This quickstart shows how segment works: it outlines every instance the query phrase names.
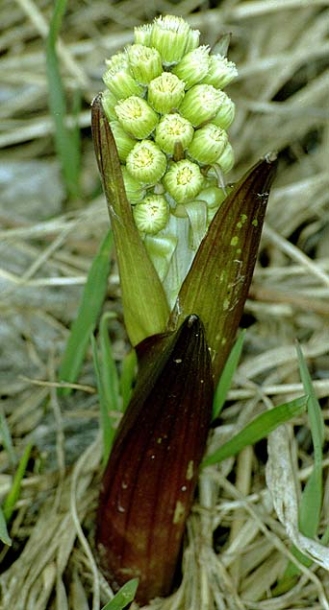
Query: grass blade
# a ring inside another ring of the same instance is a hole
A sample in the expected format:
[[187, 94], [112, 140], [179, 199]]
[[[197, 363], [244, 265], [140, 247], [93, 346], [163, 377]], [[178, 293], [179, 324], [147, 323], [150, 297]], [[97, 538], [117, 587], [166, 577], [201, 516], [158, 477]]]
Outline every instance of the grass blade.
[[[111, 261], [110, 260], [110, 255], [112, 247], [112, 233], [108, 232], [100, 247], [98, 252], [92, 263], [84, 289], [77, 316], [72, 326], [71, 331], [62, 359], [59, 370], [59, 380], [71, 383], [76, 381], [81, 368], [90, 339], [91, 334], [94, 330], [103, 305], [107, 290], [107, 284]], [[71, 392], [71, 388], [59, 388], [59, 395], [67, 395]]]
[[108, 312], [101, 317], [99, 338], [100, 348], [100, 355], [97, 348], [97, 343], [93, 335], [91, 335], [94, 364], [96, 375], [99, 396], [100, 408], [101, 427], [103, 438], [103, 460], [104, 466], [109, 456], [116, 430], [116, 425], [118, 421], [118, 415], [121, 410], [121, 404], [118, 375], [112, 351], [111, 344], [108, 333], [108, 321], [115, 318], [115, 314]]
[[250, 422], [247, 426], [212, 454], [204, 459], [202, 463], [203, 467], [218, 463], [229, 457], [235, 455], [248, 445], [252, 445], [270, 434], [275, 429], [282, 424], [299, 415], [305, 411], [306, 407], [307, 398], [304, 396], [287, 403], [281, 405], [263, 413]]
[[0, 506], [0, 539], [5, 545], [10, 546], [12, 545], [12, 541], [8, 533], [5, 516], [4, 515], [3, 511]]
[[[50, 111], [55, 125], [55, 142], [58, 156], [60, 161], [65, 182], [69, 196], [75, 198], [79, 196], [80, 152], [80, 139], [78, 123], [71, 130], [66, 126], [67, 108], [64, 89], [56, 50], [56, 44], [64, 15], [67, 7], [67, 0], [56, 0], [54, 4], [54, 8], [49, 28], [49, 32], [46, 44], [46, 56]], [[80, 93], [79, 95], [79, 101], [77, 105], [77, 96], [75, 96], [74, 109], [74, 114], [77, 118], [80, 105]]]
[[128, 581], [119, 591], [114, 597], [114, 598], [107, 603], [101, 610], [124, 610], [128, 604], [130, 604], [134, 599], [137, 590], [138, 584], [138, 580], [139, 579], [135, 578]]
[[213, 419], [218, 417], [225, 403], [228, 392], [231, 386], [233, 377], [237, 367], [241, 354], [245, 336], [245, 331], [242, 331], [239, 335], [234, 345], [226, 362], [215, 391], [213, 407]]
[[14, 510], [15, 505], [19, 497], [20, 493], [21, 486], [21, 482], [25, 474], [28, 462], [32, 448], [32, 444], [30, 442], [26, 447], [20, 460], [13, 480], [11, 488], [3, 504], [3, 515], [7, 523], [11, 517]]

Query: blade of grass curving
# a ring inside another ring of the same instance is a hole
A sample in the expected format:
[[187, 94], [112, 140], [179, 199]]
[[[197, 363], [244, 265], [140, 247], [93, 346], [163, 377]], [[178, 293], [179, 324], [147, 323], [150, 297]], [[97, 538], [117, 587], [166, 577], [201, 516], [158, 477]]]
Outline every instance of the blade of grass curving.
[[[50, 111], [55, 125], [55, 141], [57, 152], [61, 165], [64, 179], [69, 196], [75, 198], [79, 196], [80, 154], [80, 136], [77, 120], [72, 128], [68, 128], [66, 124], [67, 112], [67, 107], [62, 78], [60, 71], [58, 58], [56, 50], [56, 44], [64, 15], [67, 7], [67, 0], [55, 0], [53, 12], [50, 23], [48, 36], [46, 43], [46, 56]], [[80, 105], [80, 94], [76, 93], [73, 111], [75, 117], [77, 117]], [[77, 102], [77, 97], [79, 97], [78, 105]]]
[[120, 163], [113, 135], [102, 107], [102, 96], [100, 93], [92, 103], [92, 130], [96, 156], [105, 194], [107, 200], [119, 268], [125, 321], [125, 325], [132, 345], [136, 345], [146, 337], [155, 334], [163, 332], [166, 327], [169, 315], [169, 308], [162, 284], [148, 255], [134, 222], [131, 207], [127, 200], [123, 182]]
[[7, 523], [10, 519], [14, 510], [17, 501], [20, 495], [21, 485], [22, 480], [26, 472], [28, 462], [32, 448], [32, 444], [30, 442], [25, 448], [22, 456], [18, 464], [13, 480], [11, 488], [4, 501], [3, 506], [3, 515]]
[[241, 354], [245, 336], [245, 329], [239, 335], [234, 345], [226, 362], [218, 383], [215, 392], [213, 407], [213, 419], [219, 416], [225, 403], [228, 392], [231, 386], [233, 377], [237, 367]]
[[[300, 374], [304, 389], [308, 396], [307, 410], [311, 433], [314, 452], [314, 460], [313, 469], [307, 482], [306, 483], [301, 496], [299, 508], [299, 526], [300, 532], [309, 538], [314, 539], [318, 534], [320, 522], [323, 492], [323, 451], [322, 449], [325, 435], [323, 415], [315, 393], [311, 377], [309, 373], [303, 353], [297, 342], [297, 350]], [[294, 562], [289, 562], [281, 581], [278, 584], [278, 591], [285, 590], [292, 587], [300, 572], [299, 568]], [[313, 562], [310, 558], [306, 556], [297, 548], [294, 545], [291, 550], [293, 554], [301, 563], [307, 567], [311, 566]]]
[[[107, 285], [111, 262], [110, 258], [113, 242], [111, 230], [109, 231], [103, 241], [93, 261], [89, 271], [86, 284], [84, 288], [77, 316], [72, 325], [71, 331], [61, 362], [58, 375], [60, 380], [71, 383], [75, 382], [80, 371], [90, 339], [90, 337], [95, 327], [103, 305], [107, 290]], [[57, 391], [61, 396], [71, 394], [71, 388], [61, 388]]]
[[279, 426], [304, 412], [306, 408], [307, 397], [304, 396], [283, 404], [263, 413], [254, 419], [237, 434], [223, 445], [211, 455], [205, 457], [202, 463], [203, 467], [218, 463], [229, 457], [235, 455], [247, 446], [254, 444], [268, 435]]
[[193, 313], [199, 316], [205, 326], [208, 346], [211, 350], [215, 384], [217, 383], [233, 344], [248, 293], [256, 260], [270, 187], [276, 172], [276, 162], [269, 157], [258, 162], [237, 184], [222, 204], [211, 223], [207, 233], [201, 243], [188, 274], [184, 281], [178, 296], [176, 304], [171, 316], [170, 327], [175, 328], [188, 315]]
[[128, 604], [130, 604], [134, 599], [138, 586], [138, 580], [139, 579], [135, 578], [128, 581], [118, 592], [101, 610], [124, 610]]

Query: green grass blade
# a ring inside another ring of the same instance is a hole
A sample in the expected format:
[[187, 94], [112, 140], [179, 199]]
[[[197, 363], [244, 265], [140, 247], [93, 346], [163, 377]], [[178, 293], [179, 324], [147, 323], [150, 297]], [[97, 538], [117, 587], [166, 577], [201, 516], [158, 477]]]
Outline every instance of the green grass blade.
[[120, 399], [118, 374], [113, 356], [111, 345], [108, 333], [108, 321], [116, 316], [109, 312], [102, 316], [100, 326], [99, 342], [100, 346], [100, 354], [99, 354], [95, 338], [91, 334], [93, 353], [94, 365], [96, 376], [99, 396], [101, 427], [103, 439], [103, 463], [106, 463], [109, 456], [115, 434], [122, 401]]
[[213, 419], [218, 417], [225, 403], [228, 392], [231, 386], [233, 377], [237, 367], [241, 354], [245, 336], [245, 331], [242, 331], [239, 335], [232, 349], [224, 367], [215, 391], [213, 407]]
[[[81, 368], [90, 339], [91, 334], [94, 330], [101, 311], [107, 290], [107, 284], [111, 261], [110, 260], [110, 255], [112, 247], [112, 235], [109, 231], [100, 247], [98, 252], [92, 263], [84, 289], [77, 316], [72, 326], [71, 331], [62, 359], [59, 369], [59, 380], [71, 383], [76, 381]], [[70, 388], [59, 388], [59, 395], [66, 395], [71, 392]]]
[[5, 545], [10, 546], [12, 545], [12, 541], [8, 533], [5, 516], [4, 515], [3, 511], [0, 506], [0, 539]]
[[65, 182], [69, 196], [74, 198], [79, 196], [80, 152], [80, 141], [78, 123], [71, 130], [66, 126], [67, 108], [64, 89], [56, 50], [56, 44], [64, 15], [67, 7], [67, 0], [56, 0], [54, 4], [54, 8], [49, 28], [49, 32], [46, 43], [46, 57], [49, 97], [49, 104], [50, 110], [55, 126], [55, 142], [58, 156], [60, 161]]
[[120, 392], [122, 399], [123, 410], [124, 412], [130, 400], [132, 393], [134, 383], [136, 379], [137, 362], [137, 358], [135, 350], [131, 350], [125, 357], [122, 363], [122, 367], [120, 379]]
[[3, 504], [3, 515], [7, 523], [11, 517], [14, 510], [15, 505], [20, 495], [21, 485], [22, 480], [25, 474], [28, 462], [32, 448], [32, 444], [28, 444], [26, 447], [20, 460], [13, 480], [11, 488]]
[[[325, 435], [323, 415], [319, 403], [315, 394], [313, 384], [300, 346], [297, 343], [297, 349], [300, 374], [304, 390], [309, 396], [307, 408], [314, 452], [314, 462], [313, 469], [302, 493], [299, 508], [299, 528], [301, 533], [310, 538], [313, 539], [317, 536], [319, 529], [321, 513], [323, 490], [323, 475], [322, 471], [323, 453], [322, 449]], [[286, 587], [286, 583], [293, 583], [295, 578], [300, 574], [300, 568], [290, 561], [280, 584]], [[312, 561], [293, 545], [292, 552], [301, 563], [308, 567], [312, 565]]]
[[122, 610], [129, 604], [133, 601], [136, 593], [139, 580], [138, 582], [138, 578], [132, 579], [125, 584], [114, 597], [114, 598], [107, 603], [101, 610]]
[[299, 415], [305, 411], [307, 398], [305, 397], [300, 397], [288, 403], [283, 404], [260, 415], [252, 421], [242, 430], [211, 455], [204, 459], [202, 465], [204, 467], [218, 463], [229, 457], [235, 455], [248, 445], [252, 445], [267, 436], [280, 425]]

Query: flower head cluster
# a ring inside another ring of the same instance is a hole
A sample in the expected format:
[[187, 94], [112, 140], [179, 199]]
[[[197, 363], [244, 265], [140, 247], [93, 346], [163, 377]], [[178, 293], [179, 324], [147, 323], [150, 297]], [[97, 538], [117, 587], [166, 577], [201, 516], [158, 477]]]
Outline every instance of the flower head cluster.
[[[175, 262], [176, 285], [180, 284], [193, 258], [197, 245], [195, 235], [200, 241], [216, 210], [226, 196], [222, 176], [232, 168], [234, 160], [233, 153], [226, 131], [234, 119], [234, 104], [222, 89], [237, 76], [236, 65], [221, 55], [211, 54], [209, 46], [199, 45], [199, 31], [192, 29], [182, 18], [168, 15], [158, 18], [151, 24], [135, 28], [134, 43], [108, 60], [103, 79], [107, 88], [103, 95], [103, 106], [111, 126], [122, 167], [127, 197], [133, 208], [134, 219], [161, 279], [165, 282], [173, 256], [180, 259]], [[183, 246], [178, 247], [178, 242], [186, 240]], [[163, 247], [167, 238], [167, 248]]]

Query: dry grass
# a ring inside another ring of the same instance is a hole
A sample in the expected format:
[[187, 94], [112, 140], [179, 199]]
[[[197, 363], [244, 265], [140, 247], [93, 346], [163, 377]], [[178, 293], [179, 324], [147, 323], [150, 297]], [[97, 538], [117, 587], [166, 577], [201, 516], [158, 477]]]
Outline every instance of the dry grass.
[[[19, 457], [30, 440], [34, 447], [10, 531], [14, 546], [1, 552], [2, 609], [24, 610], [98, 610], [110, 595], [107, 585], [98, 576], [93, 554], [94, 513], [100, 474], [100, 444], [98, 432], [98, 408], [91, 358], [86, 364], [75, 396], [58, 402], [54, 385], [58, 363], [74, 316], [90, 262], [107, 227], [108, 219], [94, 160], [89, 128], [89, 103], [100, 89], [104, 58], [131, 39], [129, 28], [152, 18], [159, 11], [187, 15], [211, 45], [221, 31], [232, 31], [231, 57], [239, 64], [240, 78], [229, 90], [239, 110], [230, 134], [238, 158], [232, 179], [270, 149], [284, 151], [270, 202], [260, 255], [244, 320], [248, 327], [245, 352], [215, 439], [225, 438], [265, 407], [302, 394], [294, 342], [299, 339], [307, 359], [327, 422], [329, 411], [328, 319], [329, 309], [329, 144], [328, 121], [329, 72], [329, 0], [259, 0], [254, 2], [231, 0], [215, 3], [187, 0], [179, 3], [124, 0], [113, 4], [105, 0], [70, 2], [59, 47], [66, 90], [80, 89], [84, 100], [79, 122], [83, 131], [82, 197], [74, 206], [66, 204], [53, 144], [53, 127], [47, 106], [44, 41], [53, 3], [46, 0], [3, 0], [1, 5], [0, 68], [2, 91], [0, 143], [3, 147], [0, 180], [1, 195], [0, 210], [0, 355], [2, 408], [11, 433], [14, 454]], [[284, 594], [271, 598], [271, 588], [282, 573], [290, 554], [290, 536], [297, 518], [294, 507], [287, 508], [288, 498], [308, 476], [312, 460], [310, 438], [303, 419], [288, 427], [278, 454], [272, 446], [274, 466], [283, 456], [289, 477], [275, 489], [284, 505], [283, 523], [277, 518], [265, 478], [265, 443], [204, 472], [199, 485], [199, 497], [189, 523], [182, 585], [172, 598], [149, 605], [153, 610], [243, 610], [329, 609], [328, 552], [308, 569], [303, 567], [295, 586]], [[0, 453], [0, 491], [3, 498], [10, 488], [14, 470], [9, 453]], [[108, 306], [120, 312], [117, 277], [114, 270], [110, 280]], [[124, 331], [119, 323], [113, 330], [114, 350], [119, 361], [125, 349]], [[324, 463], [324, 506], [329, 504], [328, 458]], [[328, 524], [328, 510], [322, 516], [321, 532]]]

